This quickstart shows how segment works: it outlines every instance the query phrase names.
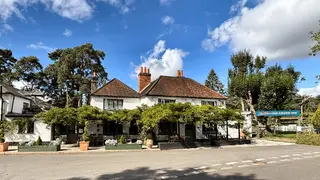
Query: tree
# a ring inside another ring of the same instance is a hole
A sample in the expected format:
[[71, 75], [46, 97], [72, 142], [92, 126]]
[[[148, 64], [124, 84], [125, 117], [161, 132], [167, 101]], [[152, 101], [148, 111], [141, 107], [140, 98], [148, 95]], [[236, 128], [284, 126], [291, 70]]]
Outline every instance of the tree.
[[[258, 122], [258, 120], [255, 114], [255, 106], [258, 102], [258, 99], [261, 92], [260, 86], [261, 86], [264, 76], [261, 71], [265, 66], [266, 61], [266, 57], [262, 57], [258, 56], [254, 58], [250, 52], [246, 50], [243, 50], [231, 56], [231, 60], [233, 67], [232, 69], [229, 69], [229, 73], [228, 86], [229, 95], [240, 99], [243, 112], [246, 108], [244, 102], [245, 101], [254, 116], [255, 121]], [[259, 127], [259, 123], [258, 126]]]
[[12, 69], [14, 65], [17, 60], [13, 57], [12, 52], [11, 50], [5, 49], [0, 49], [0, 82], [11, 83], [12, 83], [12, 78], [13, 80], [12, 73]]
[[208, 76], [206, 81], [205, 82], [205, 86], [209, 87], [209, 88], [214, 90], [218, 92], [223, 95], [225, 95], [224, 85], [222, 83], [219, 79], [214, 70], [212, 69], [211, 69]]
[[311, 40], [315, 42], [315, 43], [311, 48], [311, 53], [308, 53], [313, 56], [314, 56], [318, 55], [317, 54], [320, 50], [320, 30], [319, 28], [318, 32], [310, 32], [311, 36]]
[[300, 76], [300, 72], [295, 71], [294, 67], [290, 66], [286, 69], [282, 69], [281, 65], [276, 64], [276, 65], [269, 67], [266, 71], [264, 79], [261, 85], [261, 93], [258, 102], [258, 106], [260, 110], [279, 110], [286, 109], [286, 105], [294, 98], [297, 92], [296, 86], [296, 82], [297, 82]]
[[[92, 44], [87, 43], [83, 45], [72, 48], [59, 49], [49, 54], [49, 58], [55, 62], [45, 71], [51, 75], [49, 81], [54, 81], [58, 86], [60, 93], [65, 92], [66, 96], [66, 106], [70, 105], [77, 107], [81, 107], [83, 98], [84, 97], [86, 101], [84, 104], [88, 104], [88, 97], [91, 91], [90, 86], [90, 82], [92, 78], [96, 78], [96, 79], [100, 84], [104, 81], [102, 80], [107, 77], [107, 73], [106, 73], [102, 64], [105, 54], [103, 51], [97, 50], [94, 49]], [[50, 89], [51, 92], [56, 90]], [[68, 102], [70, 98], [71, 102]]]
[[311, 119], [312, 124], [316, 127], [320, 127], [320, 106], [319, 104], [318, 108], [315, 113]]

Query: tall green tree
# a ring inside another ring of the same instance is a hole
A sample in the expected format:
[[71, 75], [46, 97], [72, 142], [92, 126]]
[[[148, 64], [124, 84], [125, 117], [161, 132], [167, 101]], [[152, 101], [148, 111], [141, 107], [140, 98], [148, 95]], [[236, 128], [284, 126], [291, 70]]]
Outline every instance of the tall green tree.
[[[246, 105], [248, 105], [251, 112], [254, 116], [254, 120], [259, 123], [257, 118], [255, 114], [255, 106], [258, 102], [259, 95], [262, 93], [260, 88], [264, 77], [264, 75], [261, 71], [265, 66], [266, 61], [266, 57], [262, 57], [258, 56], [254, 57], [248, 50], [243, 50], [231, 56], [231, 61], [233, 68], [229, 69], [228, 76], [229, 74], [228, 83], [228, 91], [229, 95], [240, 99], [242, 110], [247, 110]], [[259, 132], [259, 127], [258, 130]]]
[[14, 77], [12, 75], [12, 71], [13, 67], [17, 60], [13, 57], [12, 51], [7, 49], [0, 49], [0, 82], [11, 83]]
[[208, 76], [206, 81], [205, 82], [205, 86], [209, 87], [209, 88], [214, 90], [218, 92], [223, 95], [225, 95], [224, 85], [222, 83], [219, 79], [217, 75], [213, 69], [211, 69]]
[[[96, 78], [96, 79], [100, 84], [104, 81], [102, 80], [107, 77], [107, 73], [106, 73], [102, 64], [105, 54], [103, 51], [97, 50], [94, 49], [92, 44], [87, 43], [83, 45], [72, 48], [59, 49], [49, 54], [49, 58], [54, 61], [53, 65], [46, 69], [46, 71], [50, 76], [49, 81], [55, 81], [57, 84], [60, 92], [65, 92], [68, 97], [66, 97], [67, 105], [71, 104], [73, 106], [80, 107], [84, 96], [88, 100], [88, 96], [90, 93], [90, 82], [92, 78]], [[97, 77], [92, 77], [94, 73]], [[70, 104], [68, 101], [70, 96]]]
[[261, 85], [261, 92], [260, 96], [258, 100], [258, 106], [260, 110], [279, 110], [286, 109], [288, 103], [296, 96], [297, 92], [296, 84], [300, 77], [300, 73], [295, 70], [293, 66], [289, 66], [287, 69], [282, 69], [281, 65], [276, 64], [276, 65], [269, 67], [266, 71], [264, 79]]

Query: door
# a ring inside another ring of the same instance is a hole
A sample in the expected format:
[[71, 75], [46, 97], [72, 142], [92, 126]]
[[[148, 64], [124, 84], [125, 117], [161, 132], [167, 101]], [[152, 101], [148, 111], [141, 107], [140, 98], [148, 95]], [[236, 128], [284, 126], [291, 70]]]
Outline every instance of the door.
[[185, 133], [186, 141], [190, 141], [192, 142], [196, 140], [196, 129], [194, 125], [192, 124], [186, 124], [185, 127]]

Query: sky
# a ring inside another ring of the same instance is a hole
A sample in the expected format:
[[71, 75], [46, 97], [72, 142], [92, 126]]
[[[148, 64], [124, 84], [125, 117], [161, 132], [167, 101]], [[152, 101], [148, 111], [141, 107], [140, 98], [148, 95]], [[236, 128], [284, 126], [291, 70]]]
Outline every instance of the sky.
[[319, 30], [320, 26], [319, 0], [178, 0], [0, 0], [0, 48], [12, 49], [14, 57], [18, 59], [24, 56], [37, 56], [44, 67], [53, 62], [46, 55], [56, 49], [73, 47], [88, 43], [92, 43], [95, 49], [104, 51], [106, 55], [103, 63], [109, 79], [116, 78], [137, 90], [137, 74], [141, 65], [150, 68], [153, 81], [160, 75], [167, 75], [174, 76], [177, 70], [183, 70], [184, 76], [189, 77], [203, 84], [210, 70], [213, 68], [226, 87], [228, 68], [231, 68], [230, 56], [240, 50], [247, 49], [254, 55], [267, 56], [267, 68], [277, 63], [285, 67], [291, 64], [307, 79], [298, 83], [297, 86], [302, 94], [315, 95], [320, 94], [320, 85], [316, 84], [316, 75], [320, 74], [320, 65], [319, 56], [309, 57], [310, 47], [314, 42], [311, 41], [309, 32]]

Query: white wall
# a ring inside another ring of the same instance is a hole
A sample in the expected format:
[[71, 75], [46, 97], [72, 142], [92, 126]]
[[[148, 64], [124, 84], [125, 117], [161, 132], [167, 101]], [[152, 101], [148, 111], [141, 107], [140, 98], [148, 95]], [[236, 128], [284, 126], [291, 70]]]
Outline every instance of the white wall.
[[140, 105], [140, 99], [138, 98], [122, 98], [108, 97], [96, 96], [92, 96], [90, 100], [90, 105], [97, 107], [101, 109], [103, 109], [103, 100], [106, 99], [123, 99], [123, 108], [126, 109], [133, 109]]
[[[29, 106], [27, 107], [30, 107], [31, 101], [27, 99], [22, 98], [17, 96], [14, 97], [14, 102], [12, 112], [15, 113], [22, 113], [23, 107], [23, 103], [28, 103]], [[11, 106], [10, 104], [10, 108], [11, 110]]]
[[8, 142], [17, 142], [33, 140], [35, 141], [39, 138], [37, 137], [40, 136], [42, 140], [42, 141], [47, 142], [51, 141], [51, 127], [46, 126], [48, 125], [40, 121], [35, 121], [34, 124], [34, 133], [26, 134], [18, 134], [18, 128], [12, 133], [6, 133], [5, 137], [5, 141]]
[[184, 103], [188, 102], [194, 105], [201, 105], [201, 102], [204, 101], [216, 101], [219, 106], [225, 106], [225, 100], [215, 99], [205, 99], [189, 98], [171, 97], [163, 97], [151, 96], [147, 96], [149, 97], [145, 97], [141, 98], [141, 104], [145, 104], [149, 106], [151, 106], [158, 103], [158, 99], [169, 99], [176, 100], [177, 103]]

